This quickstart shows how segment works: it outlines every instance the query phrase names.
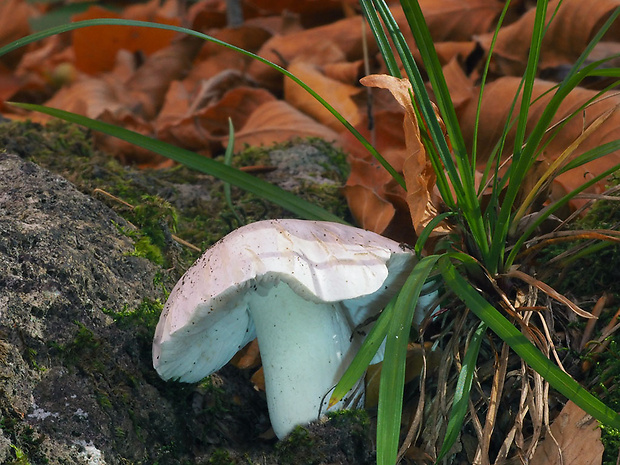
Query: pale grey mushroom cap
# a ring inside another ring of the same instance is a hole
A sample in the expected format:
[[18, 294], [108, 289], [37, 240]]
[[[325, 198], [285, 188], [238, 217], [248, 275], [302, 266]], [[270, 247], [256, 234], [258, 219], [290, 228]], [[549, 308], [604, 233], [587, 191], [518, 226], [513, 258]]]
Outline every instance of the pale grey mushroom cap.
[[198, 259], [173, 288], [157, 325], [153, 346], [153, 364], [162, 379], [176, 379], [186, 382], [196, 382], [216, 371], [228, 362], [236, 352], [257, 336], [249, 310], [253, 293], [260, 285], [284, 282], [301, 298], [318, 303], [327, 302], [339, 302], [347, 311], [353, 328], [379, 312], [399, 289], [415, 264], [414, 253], [396, 242], [372, 232], [336, 223], [287, 219], [262, 221], [237, 229], [212, 246]]

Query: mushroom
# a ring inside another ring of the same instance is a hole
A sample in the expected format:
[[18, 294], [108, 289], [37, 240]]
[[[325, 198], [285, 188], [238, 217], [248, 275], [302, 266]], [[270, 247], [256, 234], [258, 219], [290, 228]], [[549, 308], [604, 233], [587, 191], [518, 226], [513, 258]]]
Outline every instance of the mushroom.
[[[400, 288], [415, 264], [414, 254], [404, 246], [372, 232], [336, 223], [288, 219], [260, 221], [235, 230], [207, 250], [184, 275], [172, 290], [158, 323], [153, 344], [153, 365], [163, 379], [175, 379], [185, 382], [196, 382], [225, 365], [238, 350], [257, 336], [264, 370], [266, 395], [271, 422], [276, 435], [281, 439], [296, 426], [317, 419], [326, 407], [330, 391], [339, 380], [363, 341], [364, 333], [355, 329], [380, 311]], [[361, 379], [348, 397], [332, 408], [354, 405], [365, 388]]]

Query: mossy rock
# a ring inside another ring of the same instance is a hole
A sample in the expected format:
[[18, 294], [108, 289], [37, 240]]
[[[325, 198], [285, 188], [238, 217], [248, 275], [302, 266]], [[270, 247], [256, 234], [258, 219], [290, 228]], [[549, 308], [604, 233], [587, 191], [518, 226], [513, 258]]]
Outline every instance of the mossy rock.
[[[122, 231], [134, 239], [136, 256], [143, 256], [165, 267], [179, 265], [181, 269], [187, 268], [203, 250], [240, 225], [265, 219], [296, 217], [291, 213], [257, 196], [235, 187], [230, 188], [234, 211], [229, 207], [224, 194], [224, 183], [212, 177], [179, 165], [169, 169], [144, 170], [122, 165], [115, 159], [93, 148], [89, 131], [58, 120], [45, 126], [35, 123], [0, 122], [0, 147], [61, 175], [77, 186], [81, 191], [102, 201], [136, 227]], [[256, 176], [299, 196], [346, 220], [351, 221], [346, 202], [340, 191], [348, 175], [348, 167], [345, 154], [321, 139], [313, 138], [265, 147], [249, 147], [233, 156], [232, 165], [236, 167], [259, 167]], [[192, 246], [179, 246], [179, 240]]]
[[[208, 245], [239, 225], [224, 199], [222, 182], [179, 166], [164, 170], [141, 170], [123, 165], [93, 149], [89, 133], [75, 126], [56, 122], [45, 127], [32, 123], [0, 123], [0, 169], [3, 173], [0, 200], [0, 363], [0, 464], [124, 464], [279, 463], [282, 452], [275, 450], [275, 440], [260, 437], [269, 427], [265, 397], [254, 389], [247, 373], [228, 366], [203, 382], [191, 385], [161, 381], [151, 366], [151, 344], [154, 328], [167, 294], [178, 277]], [[268, 165], [277, 168], [260, 176], [271, 178], [335, 213], [346, 215], [346, 204], [339, 192], [346, 176], [344, 155], [319, 140], [287, 144], [272, 149], [248, 149], [235, 157], [235, 163]], [[234, 188], [232, 194], [236, 212], [246, 221], [292, 215]], [[339, 431], [341, 450], [359, 450], [360, 440], [344, 444], [351, 436]], [[305, 156], [309, 169], [302, 173], [298, 163]], [[319, 426], [329, 436], [330, 422]], [[183, 244], [179, 239], [192, 243], [198, 250]]]

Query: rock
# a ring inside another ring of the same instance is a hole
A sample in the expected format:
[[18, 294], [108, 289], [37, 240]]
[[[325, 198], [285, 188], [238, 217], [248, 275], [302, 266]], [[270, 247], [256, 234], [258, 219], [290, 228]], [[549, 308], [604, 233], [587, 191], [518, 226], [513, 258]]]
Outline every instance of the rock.
[[[190, 414], [193, 397], [210, 398], [215, 402], [216, 392], [210, 388], [161, 383], [150, 366], [150, 345], [153, 324], [161, 309], [162, 289], [156, 284], [163, 269], [144, 258], [134, 256], [134, 242], [121, 231], [132, 227], [102, 203], [79, 192], [66, 180], [14, 155], [2, 154], [0, 158], [0, 380], [1, 425], [0, 457], [13, 457], [21, 453], [32, 463], [65, 463], [114, 464], [126, 461], [144, 463], [175, 463], [192, 453], [191, 441], [204, 440], [204, 426], [191, 433], [192, 422], [200, 420], [204, 413]], [[248, 409], [254, 416], [253, 425], [266, 424], [263, 401], [248, 383], [243, 394], [256, 406]], [[119, 314], [150, 321], [151, 328], [123, 325]], [[244, 418], [229, 423], [230, 436], [235, 436]], [[225, 399], [222, 411], [228, 407]]]
[[[332, 462], [351, 463], [372, 463], [371, 442], [362, 440], [369, 429], [365, 422], [359, 428], [330, 422], [314, 425], [302, 443], [287, 440], [286, 447], [277, 449], [274, 440], [262, 439], [269, 428], [265, 399], [249, 382], [251, 373], [228, 366], [199, 384], [166, 383], [158, 378], [151, 364], [151, 339], [166, 293], [187, 263], [174, 257], [162, 265], [146, 258], [136, 245], [145, 234], [110, 208], [120, 204], [104, 196], [108, 205], [90, 195], [94, 189], [109, 188], [97, 182], [123, 177], [119, 190], [128, 195], [130, 184], [181, 209], [189, 205], [198, 209], [213, 196], [213, 186], [204, 186], [206, 177], [192, 178], [200, 192], [170, 178], [170, 172], [146, 173], [127, 168], [111, 168], [112, 162], [84, 156], [85, 146], [79, 143], [80, 159], [50, 162], [78, 183], [79, 189], [64, 178], [10, 153], [0, 153], [0, 464], [94, 464], [98, 465], [204, 463], [290, 463], [286, 457], [307, 455], [308, 443], [324, 449], [306, 463]], [[308, 180], [319, 179], [313, 167], [295, 188], [306, 190]], [[42, 128], [26, 126], [36, 137], [28, 136], [29, 144], [43, 133]], [[136, 222], [135, 211], [121, 206], [120, 211]], [[157, 219], [167, 242], [171, 231]], [[189, 218], [194, 214], [183, 211], [178, 215]], [[28, 146], [31, 153], [40, 154], [32, 144]], [[270, 160], [282, 159], [277, 153]], [[163, 247], [180, 248], [166, 243]]]

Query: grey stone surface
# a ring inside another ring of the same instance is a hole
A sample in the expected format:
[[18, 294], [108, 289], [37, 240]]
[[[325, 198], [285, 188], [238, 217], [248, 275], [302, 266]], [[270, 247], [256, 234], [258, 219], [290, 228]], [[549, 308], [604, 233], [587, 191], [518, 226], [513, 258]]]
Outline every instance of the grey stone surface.
[[[145, 318], [156, 319], [160, 304], [148, 310], [148, 303], [164, 296], [156, 281], [162, 270], [144, 258], [133, 256], [134, 244], [120, 229], [132, 227], [102, 203], [77, 191], [68, 181], [14, 155], [0, 153], [0, 413], [0, 463], [17, 463], [19, 453], [31, 463], [69, 464], [176, 463], [206, 453], [221, 441], [223, 418], [213, 416], [205, 424], [206, 409], [199, 406], [222, 401], [222, 414], [231, 417], [226, 426], [232, 438], [247, 428], [266, 425], [263, 402], [248, 382], [240, 388], [246, 400], [239, 402], [253, 418], [252, 422], [229, 406], [232, 386], [223, 374], [220, 384], [224, 399], [215, 399], [217, 393], [208, 386], [182, 385], [160, 382], [150, 364], [151, 326], [121, 325], [113, 316], [142, 307]], [[254, 411], [245, 402], [258, 406]]]
[[251, 374], [228, 366], [202, 383], [190, 385], [159, 380], [151, 364], [152, 331], [165, 297], [162, 284], [170, 290], [176, 273], [135, 255], [135, 243], [126, 233], [134, 227], [101, 202], [79, 191], [67, 180], [15, 155], [1, 153], [0, 158], [0, 464], [89, 464], [93, 465], [211, 463], [314, 464], [335, 462], [363, 464], [372, 462], [367, 422], [341, 417], [336, 424], [320, 422], [277, 447], [270, 437], [265, 400], [248, 379]]

